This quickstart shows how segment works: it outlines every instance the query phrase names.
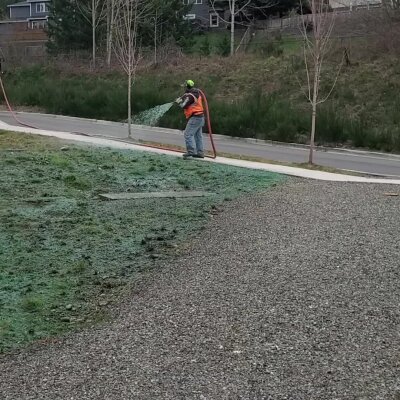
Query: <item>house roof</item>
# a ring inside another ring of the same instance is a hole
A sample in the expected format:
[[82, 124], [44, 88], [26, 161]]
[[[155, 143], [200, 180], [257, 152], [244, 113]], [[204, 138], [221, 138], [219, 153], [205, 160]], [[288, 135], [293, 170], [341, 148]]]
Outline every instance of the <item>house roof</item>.
[[5, 21], [0, 21], [0, 24], [24, 24], [22, 23], [26, 24], [26, 20], [3, 20]]
[[27, 0], [25, 1], [24, 1], [12, 4], [7, 6], [8, 7], [19, 7], [30, 6], [31, 3], [44, 2], [49, 2], [52, 0]]
[[27, 1], [22, 1], [24, 2], [21, 2], [9, 5], [6, 7], [17, 7], [28, 6], [31, 4]]

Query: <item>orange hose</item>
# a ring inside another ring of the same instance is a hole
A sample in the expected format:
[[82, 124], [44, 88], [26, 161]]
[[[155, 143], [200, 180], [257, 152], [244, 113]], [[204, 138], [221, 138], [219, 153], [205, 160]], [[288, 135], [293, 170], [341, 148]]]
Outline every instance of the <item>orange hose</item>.
[[204, 99], [206, 112], [207, 118], [208, 131], [212, 148], [213, 152], [213, 156], [211, 158], [215, 159], [217, 156], [215, 144], [214, 142], [212, 129], [209, 108], [207, 99], [203, 91], [201, 90], [199, 90], [199, 91]]
[[8, 109], [15, 121], [19, 124], [23, 126], [35, 129], [40, 129], [38, 128], [24, 123], [19, 120], [15, 114], [9, 102], [4, 86], [3, 81], [0, 74], [0, 84], [5, 101]]

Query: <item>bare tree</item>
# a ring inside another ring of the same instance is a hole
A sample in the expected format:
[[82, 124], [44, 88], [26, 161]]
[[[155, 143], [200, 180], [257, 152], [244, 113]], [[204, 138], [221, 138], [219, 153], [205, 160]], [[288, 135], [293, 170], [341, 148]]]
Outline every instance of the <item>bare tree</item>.
[[96, 31], [99, 25], [103, 20], [105, 16], [105, 5], [107, 3], [103, 0], [90, 0], [89, 2], [85, 3], [80, 0], [76, 0], [76, 4], [78, 9], [91, 26], [92, 28], [92, 65], [94, 69], [96, 66]]
[[118, 13], [117, 4], [117, 0], [107, 0], [107, 23], [106, 46], [106, 58], [107, 66], [110, 67], [111, 65], [111, 59], [113, 46], [114, 34], [116, 18]]
[[154, 59], [153, 61], [155, 65], [157, 64], [158, 60], [157, 53], [158, 55], [158, 49], [159, 37], [161, 37], [161, 33], [162, 25], [166, 22], [164, 21], [163, 20], [163, 6], [162, 2], [158, 1], [153, 1], [152, 15], [151, 20], [153, 24], [153, 39], [154, 55]]
[[[149, 12], [150, 18], [148, 18], [148, 31], [152, 30], [153, 48], [154, 53], [153, 58], [153, 62], [155, 65], [159, 62], [160, 54], [160, 45], [162, 45], [168, 35], [171, 36], [171, 32], [175, 29], [179, 18], [183, 21], [184, 10], [188, 9], [189, 5], [183, 4], [182, 0], [149, 0]], [[177, 8], [177, 3], [181, 5], [180, 8]]]
[[[260, 0], [265, 3], [261, 6], [257, 6], [254, 4], [254, 0], [248, 0], [244, 2], [240, 2], [239, 0], [210, 0], [211, 5], [214, 13], [218, 15], [221, 20], [227, 24], [230, 24], [230, 55], [233, 56], [235, 52], [234, 46], [235, 44], [235, 23], [236, 17], [247, 10], [254, 9], [260, 10], [271, 7], [276, 3], [269, 0]], [[218, 12], [215, 7], [219, 4], [226, 4], [228, 7], [229, 16], [229, 20], [222, 18]]]
[[[326, 55], [330, 49], [332, 31], [334, 26], [336, 13], [330, 12], [324, 0], [310, 0], [310, 6], [312, 13], [310, 22], [302, 15], [300, 28], [304, 39], [304, 45], [303, 49], [306, 77], [306, 89], [304, 93], [312, 108], [312, 120], [310, 138], [309, 163], [313, 164], [313, 156], [315, 145], [316, 122], [318, 106], [326, 101], [332, 93], [336, 85], [343, 62], [343, 57], [331, 87], [328, 93], [323, 97], [320, 92], [321, 75]], [[300, 85], [303, 90], [303, 86], [299, 80]]]
[[163, 29], [166, 24], [167, 26], [169, 22], [165, 15], [165, 3], [163, 7], [163, 5], [159, 2], [154, 2], [154, 4], [152, 12], [152, 16], [151, 20], [153, 24], [153, 37], [154, 57], [154, 61], [155, 66], [158, 62], [159, 44], [162, 44]]
[[155, 9], [154, 22], [154, 63], [156, 66], [157, 62], [157, 53], [158, 47], [157, 49], [158, 39], [158, 32], [157, 30], [159, 22], [159, 12], [158, 8]]
[[132, 87], [135, 80], [137, 67], [141, 59], [141, 49], [138, 32], [139, 25], [147, 15], [148, 11], [148, 5], [146, 5], [146, 0], [117, 0], [119, 11], [115, 27], [115, 40], [113, 44], [116, 56], [127, 76], [128, 80], [128, 91], [127, 95], [128, 105], [128, 137], [131, 137], [131, 130], [132, 110], [131, 103]]

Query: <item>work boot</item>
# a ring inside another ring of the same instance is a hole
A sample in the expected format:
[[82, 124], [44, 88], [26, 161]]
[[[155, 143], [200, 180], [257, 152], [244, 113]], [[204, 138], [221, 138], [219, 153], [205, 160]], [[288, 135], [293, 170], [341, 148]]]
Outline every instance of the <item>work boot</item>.
[[185, 153], [182, 155], [184, 160], [189, 159], [190, 159], [196, 156], [192, 153]]
[[198, 154], [193, 155], [194, 158], [204, 159], [204, 154], [200, 153]]

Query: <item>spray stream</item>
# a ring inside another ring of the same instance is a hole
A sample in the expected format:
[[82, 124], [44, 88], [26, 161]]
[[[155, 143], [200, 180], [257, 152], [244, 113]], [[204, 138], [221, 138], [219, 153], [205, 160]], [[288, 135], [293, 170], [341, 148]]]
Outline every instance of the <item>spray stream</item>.
[[163, 116], [163, 115], [167, 113], [173, 105], [172, 101], [171, 103], [166, 103], [144, 111], [132, 117], [133, 123], [141, 125], [155, 126], [158, 122]]

